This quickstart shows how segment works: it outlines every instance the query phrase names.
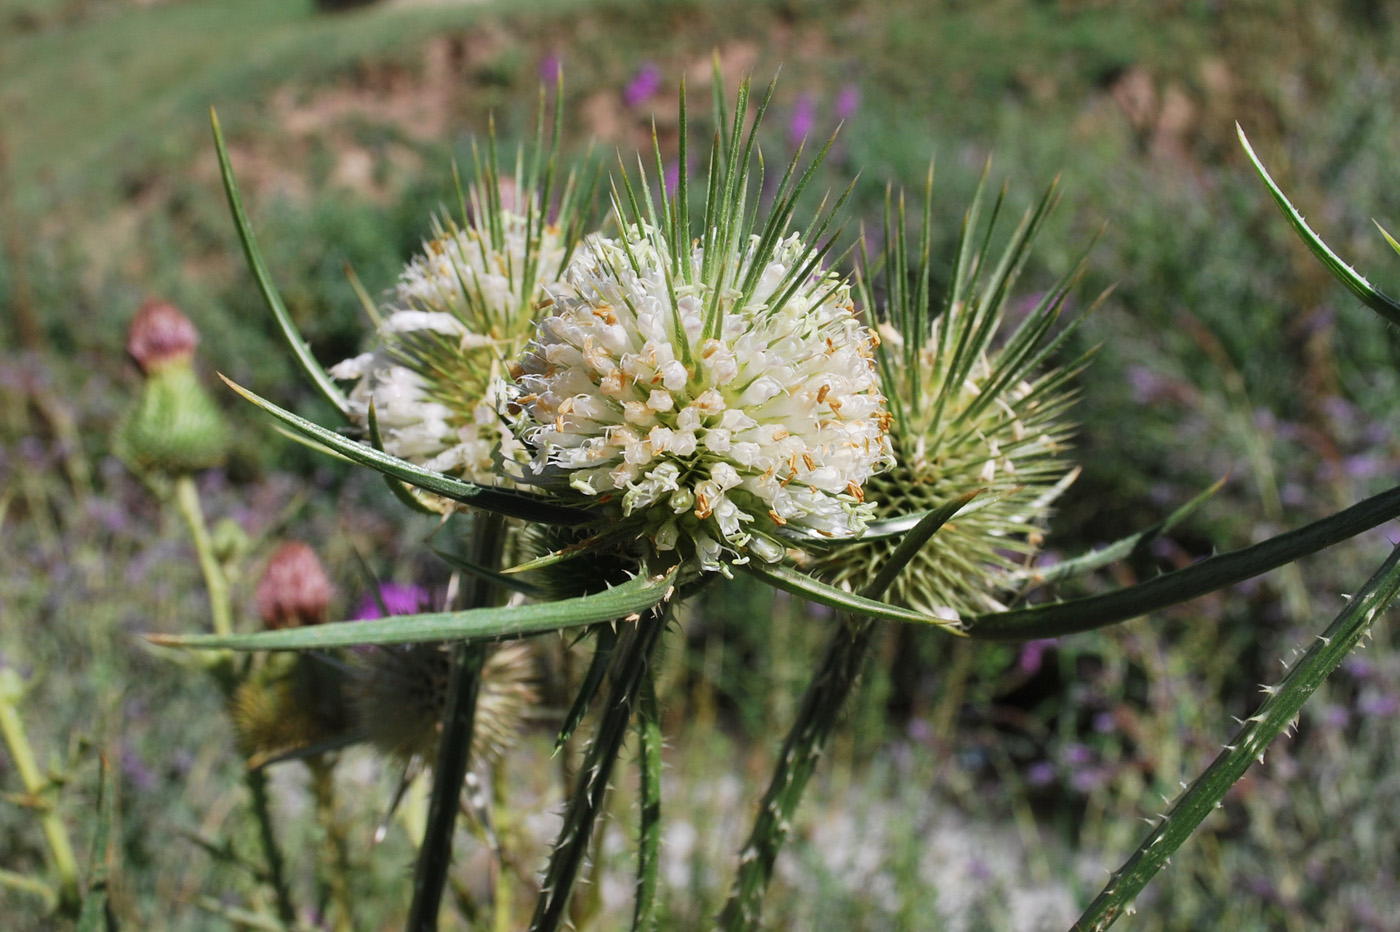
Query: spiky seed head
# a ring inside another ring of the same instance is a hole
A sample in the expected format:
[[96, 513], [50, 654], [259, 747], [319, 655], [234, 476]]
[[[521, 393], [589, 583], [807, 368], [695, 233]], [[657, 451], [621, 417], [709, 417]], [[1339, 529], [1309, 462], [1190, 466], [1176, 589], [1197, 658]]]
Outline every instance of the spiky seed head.
[[271, 556], [256, 589], [256, 601], [261, 619], [269, 630], [318, 624], [325, 621], [327, 608], [335, 590], [314, 550], [303, 542], [289, 541], [280, 545]]
[[[884, 598], [941, 618], [953, 619], [1004, 609], [1001, 599], [1024, 579], [1024, 569], [1040, 547], [1052, 504], [1073, 474], [1066, 456], [1073, 428], [1064, 417], [1074, 398], [1067, 384], [1083, 359], [1061, 370], [1040, 365], [1058, 335], [1052, 328], [1066, 295], [1065, 281], [1034, 306], [1016, 328], [1004, 328], [1004, 305], [1014, 273], [997, 281], [998, 269], [1019, 269], [1043, 210], [1033, 216], [1027, 235], [1013, 238], [1003, 258], [976, 255], [973, 271], [954, 276], [953, 290], [939, 303], [908, 282], [929, 281], [926, 264], [904, 265], [904, 256], [918, 252], [905, 243], [902, 224], [886, 233], [891, 244], [883, 297], [861, 288], [868, 306], [880, 309], [878, 352], [883, 389], [891, 404], [891, 440], [896, 466], [872, 478], [866, 489], [877, 519], [927, 512], [973, 490], [983, 490], [979, 500], [939, 530], [896, 579]], [[859, 590], [873, 581], [900, 541], [882, 537], [835, 548], [812, 568], [827, 581]], [[979, 276], [991, 277], [993, 284], [973, 287]]]
[[[571, 173], [559, 187], [553, 169], [558, 153], [557, 125], [551, 148], [527, 165], [522, 152], [512, 174], [503, 174], [497, 164], [494, 138], [490, 138], [487, 159], [474, 158], [478, 179], [462, 196], [460, 222], [445, 218], [434, 222], [432, 235], [401, 273], [388, 305], [371, 313], [378, 327], [371, 350], [330, 369], [332, 377], [355, 381], [348, 398], [351, 417], [367, 430], [372, 406], [384, 451], [414, 464], [484, 484], [509, 483], [498, 467], [519, 455], [519, 445], [497, 412], [497, 387], [507, 362], [518, 352], [534, 326], [536, 310], [561, 276], [590, 213], [591, 185], [581, 188]], [[446, 513], [458, 506], [444, 499], [423, 495], [424, 504]]]
[[240, 749], [253, 763], [274, 755], [303, 749], [344, 734], [349, 726], [349, 712], [341, 669], [312, 654], [289, 655], [276, 655], [257, 668], [240, 684], [229, 702], [229, 710]]
[[[406, 761], [417, 758], [432, 762], [440, 739], [451, 667], [447, 648], [437, 644], [418, 644], [404, 646], [367, 648], [355, 656], [355, 672], [350, 691], [355, 720], [371, 746], [387, 756]], [[526, 713], [536, 700], [533, 653], [525, 643], [515, 643], [495, 648], [484, 661], [478, 692], [471, 753], [472, 760], [490, 765], [514, 742]]]

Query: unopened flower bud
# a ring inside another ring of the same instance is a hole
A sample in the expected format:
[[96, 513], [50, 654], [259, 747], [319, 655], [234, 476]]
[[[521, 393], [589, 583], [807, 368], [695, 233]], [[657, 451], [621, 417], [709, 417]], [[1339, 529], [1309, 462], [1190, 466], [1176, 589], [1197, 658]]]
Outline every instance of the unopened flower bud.
[[221, 463], [226, 453], [228, 434], [222, 415], [200, 382], [192, 364], [198, 335], [190, 321], [177, 309], [165, 302], [149, 302], [141, 308], [132, 322], [126, 347], [147, 377], [138, 404], [119, 425], [114, 441], [115, 453], [133, 468], [172, 475], [189, 474]]
[[318, 624], [325, 620], [327, 607], [333, 592], [333, 587], [314, 551], [304, 543], [288, 542], [281, 545], [272, 555], [257, 588], [256, 599], [260, 616], [269, 630]]
[[143, 304], [133, 319], [128, 332], [127, 351], [148, 376], [169, 363], [190, 361], [200, 336], [192, 323], [175, 305], [159, 300], [151, 300]]

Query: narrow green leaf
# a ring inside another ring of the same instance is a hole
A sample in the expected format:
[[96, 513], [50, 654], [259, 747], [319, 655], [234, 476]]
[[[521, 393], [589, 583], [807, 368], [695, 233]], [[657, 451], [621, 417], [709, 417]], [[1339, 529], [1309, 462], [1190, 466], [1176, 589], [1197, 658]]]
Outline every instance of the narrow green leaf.
[[435, 554], [451, 566], [474, 577], [494, 584], [506, 590], [516, 592], [529, 598], [542, 600], [548, 597], [548, 592], [541, 587], [532, 584], [515, 575], [510, 575], [490, 569], [470, 560], [466, 556], [437, 548], [432, 548]]
[[1379, 290], [1333, 252], [1312, 229], [1276, 184], [1253, 150], [1242, 129], [1237, 122], [1237, 134], [1248, 157], [1276, 203], [1298, 235], [1332, 275], [1365, 304], [1393, 324], [1400, 324], [1400, 303]]
[[1061, 561], [1051, 566], [1030, 571], [1026, 580], [1035, 586], [1053, 584], [1088, 573], [1142, 551], [1145, 546], [1165, 533], [1188, 517], [1224, 486], [1229, 476], [1222, 478], [1181, 506], [1160, 521], [1141, 531], [1123, 538], [1098, 550]]
[[1304, 703], [1368, 632], [1374, 621], [1400, 594], [1400, 548], [1396, 548], [1361, 590], [1355, 594], [1322, 635], [1318, 637], [1277, 686], [1266, 688], [1267, 697], [1256, 713], [1247, 719], [1218, 756], [1166, 812], [1124, 865], [1112, 877], [1073, 927], [1073, 932], [1102, 932], [1112, 925], [1242, 776], [1256, 759], [1262, 763], [1265, 749], [1296, 720]]
[[587, 713], [604, 679], [618, 638], [618, 633], [615, 625], [599, 624], [596, 629], [594, 652], [588, 668], [558, 733], [553, 753], [557, 755], [568, 742]]
[[967, 618], [964, 633], [977, 639], [1018, 640], [1052, 637], [1108, 626], [1233, 585], [1328, 547], [1400, 516], [1400, 486], [1368, 499], [1328, 517], [1245, 548], [1209, 557], [1192, 565], [1139, 584], [1104, 594]]
[[374, 449], [300, 417], [280, 407], [220, 375], [229, 387], [295, 431], [360, 464], [424, 490], [491, 512], [541, 523], [572, 526], [585, 523], [591, 518], [586, 511], [549, 502], [531, 494], [470, 483], [422, 468]]
[[603, 592], [549, 603], [420, 614], [362, 621], [348, 621], [222, 637], [214, 635], [147, 635], [148, 640], [160, 644], [202, 649], [221, 648], [240, 650], [289, 650], [322, 649], [360, 645], [384, 645], [465, 639], [513, 638], [623, 618], [645, 611], [665, 599], [678, 574], [677, 567], [659, 576], [640, 575]]
[[959, 620], [932, 616], [860, 596], [820, 582], [795, 569], [779, 564], [764, 564], [757, 560], [736, 567], [769, 585], [816, 603], [864, 617], [886, 620], [941, 626], [953, 633], [963, 634]]
[[219, 121], [212, 107], [210, 117], [223, 183], [229, 204], [250, 269], [256, 279], [265, 301], [272, 312], [286, 340], [304, 371], [326, 400], [343, 414], [348, 414], [349, 406], [345, 396], [311, 353], [307, 343], [300, 334], [272, 280], [252, 233], [250, 224], [243, 205]]
[[959, 513], [975, 498], [982, 494], [985, 489], [977, 489], [951, 500], [923, 517], [913, 529], [906, 534], [874, 579], [861, 593], [864, 598], [879, 599], [922, 548], [946, 522]]
[[[393, 495], [402, 503], [412, 510], [422, 514], [440, 514], [420, 498], [411, 487], [388, 475], [381, 475]], [[376, 451], [387, 455], [379, 428], [376, 407], [371, 400], [367, 413], [367, 430], [372, 448]]]
[[1383, 237], [1396, 253], [1400, 255], [1400, 242], [1397, 242], [1386, 229], [1373, 219], [1373, 223], [1381, 233]]

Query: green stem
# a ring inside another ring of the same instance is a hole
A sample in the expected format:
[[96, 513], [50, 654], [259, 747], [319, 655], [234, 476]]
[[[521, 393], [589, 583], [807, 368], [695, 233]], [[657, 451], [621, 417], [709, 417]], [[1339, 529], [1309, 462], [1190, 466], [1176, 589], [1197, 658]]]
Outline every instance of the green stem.
[[0, 886], [6, 887], [30, 893], [44, 900], [47, 908], [52, 909], [57, 903], [57, 894], [50, 886], [37, 878], [0, 868]]
[[[407, 928], [410, 932], [436, 932], [443, 893], [447, 884], [452, 855], [452, 841], [464, 781], [468, 771], [475, 713], [485, 649], [479, 645], [463, 642], [452, 646], [451, 669], [443, 726], [443, 734], [434, 768], [427, 824], [415, 869], [413, 897]], [[500, 516], [478, 513], [470, 531], [469, 560], [494, 570], [500, 566], [505, 522]], [[466, 581], [464, 601], [468, 609], [492, 605], [497, 589], [475, 577]]]
[[1246, 720], [1224, 749], [1168, 811], [1075, 923], [1072, 932], [1102, 932], [1128, 910], [1140, 892], [1212, 811], [1257, 758], [1261, 763], [1267, 746], [1295, 722], [1304, 703], [1368, 632], [1377, 616], [1400, 594], [1400, 548], [1395, 548], [1385, 562], [1297, 662], [1277, 686], [1263, 688], [1268, 695], [1256, 713]]
[[542, 890], [530, 927], [531, 932], [555, 932], [565, 918], [570, 895], [586, 856], [596, 820], [602, 809], [612, 770], [619, 754], [644, 683], [649, 675], [650, 659], [665, 627], [665, 608], [651, 610], [635, 623], [619, 622], [627, 626], [617, 648], [611, 684], [596, 734], [587, 751], [564, 816], [564, 822], [549, 862]]
[[79, 906], [78, 867], [66, 828], [55, 808], [40, 801], [49, 784], [38, 766], [18, 709], [18, 702], [23, 692], [23, 683], [14, 671], [4, 668], [0, 673], [0, 730], [28, 795], [38, 803], [40, 824], [49, 849], [52, 865], [59, 878], [58, 899], [60, 908], [66, 913], [76, 914]]
[[332, 928], [337, 932], [352, 932], [354, 915], [350, 887], [350, 874], [345, 834], [335, 811], [334, 766], [323, 754], [307, 760], [307, 765], [312, 777], [312, 788], [318, 822], [324, 834], [326, 870], [326, 881], [336, 913]]
[[270, 813], [265, 772], [261, 770], [250, 770], [245, 767], [245, 784], [249, 790], [263, 854], [267, 866], [266, 881], [272, 889], [279, 919], [288, 927], [296, 923], [296, 910], [291, 898], [285, 874], [285, 864], [273, 828]]
[[748, 839], [740, 854], [740, 865], [734, 888], [717, 922], [727, 932], [758, 928], [762, 897], [771, 878], [778, 851], [782, 847], [807, 784], [839, 718], [839, 712], [858, 679], [873, 638], [875, 625], [867, 619], [846, 619], [839, 623], [827, 646], [819, 666], [803, 696], [795, 722], [785, 740], [779, 760]]
[[638, 867], [633, 932], [649, 932], [656, 926], [655, 899], [658, 881], [661, 837], [661, 759], [662, 737], [659, 711], [655, 689], [654, 672], [650, 666], [642, 681], [639, 702], [638, 730], [641, 743], [639, 791], [640, 812]]
[[175, 495], [177, 506], [191, 534], [207, 589], [214, 633], [224, 638], [232, 633], [232, 610], [228, 582], [216, 556], [203, 515], [194, 478], [189, 474], [182, 474], [175, 479]]
[[[776, 857], [784, 842], [805, 789], [837, 721], [841, 709], [854, 688], [873, 640], [874, 621], [847, 615], [838, 625], [803, 696], [795, 720], [787, 736], [747, 842], [741, 852], [739, 869], [729, 899], [717, 920], [726, 931], [754, 929], [759, 922], [762, 898], [771, 878]], [[980, 493], [974, 491], [947, 502], [921, 519], [903, 538], [874, 579], [861, 591], [861, 597], [878, 600], [937, 530]]]

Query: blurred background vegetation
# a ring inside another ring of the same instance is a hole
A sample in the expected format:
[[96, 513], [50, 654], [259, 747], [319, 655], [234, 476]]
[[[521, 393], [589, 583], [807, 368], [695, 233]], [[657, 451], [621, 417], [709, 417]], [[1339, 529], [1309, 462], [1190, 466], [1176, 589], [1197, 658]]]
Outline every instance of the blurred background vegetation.
[[[257, 233], [290, 308], [323, 363], [354, 355], [368, 329], [344, 268], [380, 295], [422, 240], [493, 111], [504, 142], [529, 136], [542, 80], [563, 64], [567, 146], [607, 164], [658, 137], [670, 156], [680, 79], [705, 102], [714, 55], [728, 83], [782, 69], [765, 144], [780, 162], [800, 140], [843, 128], [824, 172], [835, 190], [860, 171], [847, 229], [878, 228], [887, 183], [917, 189], [932, 157], [944, 256], [986, 160], [1018, 210], [1060, 175], [1064, 198], [1021, 286], [1029, 300], [1095, 239], [1080, 300], [1116, 288], [1075, 339], [1102, 348], [1080, 382], [1080, 479], [1065, 497], [1047, 546], [1072, 553], [1145, 527], [1223, 475], [1229, 483], [1186, 527], [1096, 582], [1122, 584], [1315, 518], [1387, 486], [1400, 459], [1389, 415], [1399, 398], [1396, 335], [1335, 285], [1292, 238], [1237, 148], [1236, 120], [1321, 235], [1384, 286], [1391, 256], [1369, 221], [1400, 228], [1393, 101], [1400, 97], [1395, 13], [1378, 0], [1123, 0], [664, 0], [318, 3], [279, 0], [0, 0], [0, 643], [0, 663], [24, 674], [30, 735], [61, 784], [55, 798], [83, 851], [92, 830], [99, 750], [121, 771], [122, 858], [115, 905], [133, 929], [227, 928], [251, 881], [236, 855], [240, 765], [213, 689], [180, 657], [153, 653], [131, 635], [206, 626], [199, 575], [180, 527], [110, 454], [111, 431], [140, 378], [121, 350], [128, 319], [152, 295], [175, 301], [201, 328], [203, 364], [323, 423], [330, 415], [298, 377], [246, 270], [219, 184], [206, 110], [217, 106]], [[1392, 527], [1256, 583], [1108, 631], [1019, 647], [952, 643], [934, 631], [891, 630], [784, 856], [767, 915], [773, 928], [930, 929], [1064, 928], [1130, 851], [1167, 794], [1200, 771], [1292, 651], [1320, 629], [1398, 532]], [[1400, 908], [1395, 756], [1400, 745], [1400, 659], [1384, 621], [1372, 642], [1307, 707], [1297, 736], [1270, 753], [1154, 884], [1123, 928], [1391, 929]], [[762, 592], [727, 589], [724, 612], [694, 606], [668, 656], [667, 928], [702, 928], [721, 903], [740, 836], [830, 619]], [[446, 576], [420, 543], [433, 526], [405, 516], [380, 481], [297, 448], [221, 389], [239, 443], [227, 467], [200, 480], [207, 513], [234, 521], [253, 541], [238, 595], [247, 603], [263, 555], [284, 535], [313, 541], [337, 579], [343, 616], [366, 586], [357, 552], [380, 578], [439, 585]], [[406, 902], [407, 835], [368, 846], [394, 781], [356, 758], [341, 776], [365, 787], [350, 818], [365, 928], [394, 928]], [[539, 865], [552, 806], [550, 709], [512, 762], [521, 877]], [[0, 800], [0, 868], [41, 871], [44, 849], [30, 809]], [[294, 868], [308, 877], [315, 846], [298, 770], [277, 776]], [[601, 847], [620, 867], [593, 887], [595, 927], [613, 929], [627, 912], [626, 835]], [[48, 929], [32, 896], [0, 887], [0, 911], [15, 929]], [[0, 755], [0, 789], [17, 793], [10, 760]], [[464, 872], [486, 850], [463, 841]]]

